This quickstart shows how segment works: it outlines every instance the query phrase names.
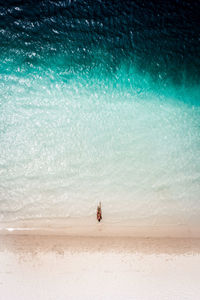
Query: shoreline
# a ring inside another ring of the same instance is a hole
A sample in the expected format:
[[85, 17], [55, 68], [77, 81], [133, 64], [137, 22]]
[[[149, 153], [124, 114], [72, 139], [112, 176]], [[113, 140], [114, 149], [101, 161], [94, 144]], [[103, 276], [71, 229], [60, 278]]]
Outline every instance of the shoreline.
[[109, 223], [103, 221], [99, 223], [94, 220], [90, 220], [78, 219], [70, 220], [56, 219], [52, 220], [44, 219], [40, 220], [28, 219], [30, 220], [25, 220], [10, 222], [0, 222], [0, 235], [22, 235], [26, 234], [31, 235], [65, 235], [69, 236], [98, 237], [122, 237], [145, 238], [147, 237], [152, 238], [200, 238], [200, 227], [196, 225], [191, 226], [183, 224], [177, 224], [153, 225], [149, 224], [145, 225], [135, 225], [129, 222], [117, 223]]

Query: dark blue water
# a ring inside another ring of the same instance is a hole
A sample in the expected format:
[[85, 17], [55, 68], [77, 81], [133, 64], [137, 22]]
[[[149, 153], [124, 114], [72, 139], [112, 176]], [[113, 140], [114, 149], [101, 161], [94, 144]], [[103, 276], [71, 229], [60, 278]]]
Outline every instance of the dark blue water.
[[[2, 60], [7, 58], [14, 59], [14, 68], [20, 62], [15, 59], [20, 59], [21, 67], [32, 72], [31, 66], [51, 69], [54, 72], [70, 70], [74, 72], [85, 72], [98, 67], [104, 72], [115, 73], [121, 64], [125, 64], [128, 69], [133, 66], [143, 74], [149, 73], [152, 77], [160, 83], [170, 79], [174, 84], [185, 85], [199, 83], [200, 70], [199, 31], [199, 12], [200, 2], [195, 0], [192, 4], [186, 1], [168, 1], [164, 2], [152, 1], [84, 1], [15, 1], [3, 1], [0, 8], [1, 16], [1, 52]], [[58, 78], [62, 80], [69, 80], [66, 76]]]

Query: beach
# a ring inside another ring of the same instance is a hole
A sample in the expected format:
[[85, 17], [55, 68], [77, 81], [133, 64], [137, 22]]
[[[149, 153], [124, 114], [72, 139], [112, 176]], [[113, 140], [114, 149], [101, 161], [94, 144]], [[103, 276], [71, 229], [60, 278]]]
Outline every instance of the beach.
[[195, 300], [200, 298], [199, 284], [200, 272], [200, 239], [168, 238], [154, 238], [112, 237], [84, 237], [60, 235], [43, 235], [23, 234], [8, 234], [0, 236], [0, 289], [1, 299], [8, 300], [15, 300], [28, 299], [32, 300], [49, 299], [113, 299], [171, 299], [188, 299]]
[[0, 5], [0, 235], [0, 300], [200, 300], [200, 112], [200, 60], [199, 1], [138, 1], [72, 0], [19, 1], [9, 0]]

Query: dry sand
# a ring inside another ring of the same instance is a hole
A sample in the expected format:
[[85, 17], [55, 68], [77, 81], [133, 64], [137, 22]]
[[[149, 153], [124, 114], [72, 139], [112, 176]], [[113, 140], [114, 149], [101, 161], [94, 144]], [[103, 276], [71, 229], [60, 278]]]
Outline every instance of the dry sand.
[[0, 235], [0, 300], [41, 300], [92, 299], [151, 299], [179, 299], [183, 299], [200, 300], [200, 239], [165, 239], [116, 237], [80, 237], [37, 235], [12, 235]]

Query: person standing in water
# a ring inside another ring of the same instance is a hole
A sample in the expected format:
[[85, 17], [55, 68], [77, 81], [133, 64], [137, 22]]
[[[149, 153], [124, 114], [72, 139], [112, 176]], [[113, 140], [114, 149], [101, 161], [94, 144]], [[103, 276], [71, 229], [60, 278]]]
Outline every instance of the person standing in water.
[[101, 201], [97, 207], [97, 218], [98, 222], [100, 222], [102, 218], [102, 214], [101, 205]]

